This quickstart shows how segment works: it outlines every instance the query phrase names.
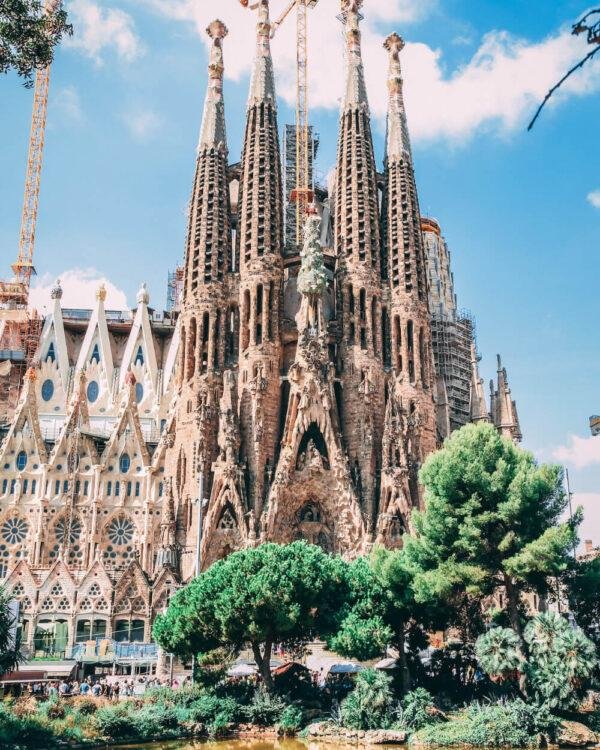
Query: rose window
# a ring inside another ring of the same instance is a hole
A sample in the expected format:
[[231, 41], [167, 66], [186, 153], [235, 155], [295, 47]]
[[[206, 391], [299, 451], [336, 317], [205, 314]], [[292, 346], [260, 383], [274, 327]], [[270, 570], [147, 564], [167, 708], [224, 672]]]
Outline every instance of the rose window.
[[[58, 543], [61, 544], [65, 543], [66, 539], [68, 523], [67, 518], [60, 518], [55, 526], [55, 537]], [[80, 538], [82, 530], [82, 525], [80, 519], [73, 519], [70, 525], [70, 530], [68, 534], [69, 538], [68, 540], [70, 544], [74, 543]]]
[[1, 531], [2, 537], [7, 543], [12, 545], [23, 542], [26, 537], [28, 530], [28, 524], [22, 518], [14, 517], [4, 522]]
[[134, 529], [133, 523], [126, 518], [117, 518], [111, 522], [108, 528], [108, 536], [113, 545], [118, 546], [123, 546], [129, 543], [133, 539]]

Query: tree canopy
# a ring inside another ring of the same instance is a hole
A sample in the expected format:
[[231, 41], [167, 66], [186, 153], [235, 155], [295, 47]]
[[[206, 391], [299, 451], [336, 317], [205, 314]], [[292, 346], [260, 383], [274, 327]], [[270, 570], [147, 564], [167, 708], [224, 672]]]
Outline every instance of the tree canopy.
[[4, 589], [0, 588], [0, 675], [1, 675], [15, 668], [18, 664], [21, 658], [20, 651], [20, 647], [15, 629], [15, 617], [10, 608], [10, 597]]
[[297, 645], [319, 635], [325, 637], [337, 627], [338, 615], [343, 601], [348, 594], [343, 561], [325, 554], [320, 548], [299, 541], [287, 545], [267, 544], [233, 553], [223, 560], [217, 562], [175, 595], [165, 615], [157, 617], [154, 627], [154, 637], [163, 648], [180, 656], [190, 656], [224, 646], [237, 650], [250, 646], [265, 685], [271, 687], [270, 661], [273, 644], [280, 643]]
[[561, 575], [568, 567], [580, 514], [570, 523], [559, 523], [567, 501], [562, 485], [562, 470], [558, 466], [538, 465], [531, 454], [500, 435], [491, 424], [466, 425], [452, 435], [441, 450], [429, 456], [420, 472], [420, 479], [425, 489], [425, 510], [413, 513], [414, 535], [405, 537], [406, 564], [412, 572], [415, 601], [449, 600], [461, 593], [480, 599], [504, 588], [508, 615], [512, 626], [524, 645], [520, 608], [522, 592], [535, 591], [542, 596], [546, 594], [555, 576]]
[[2, 0], [0, 7], [0, 73], [6, 73], [10, 70], [15, 70], [24, 80], [26, 86], [32, 86], [34, 71], [52, 63], [55, 45], [59, 44], [64, 35], [72, 33], [72, 28], [67, 22], [67, 14], [58, 2], [54, 10], [48, 12], [44, 9], [40, 0]]
[[600, 654], [600, 556], [594, 559], [586, 560], [576, 563], [566, 579], [566, 588], [570, 607], [578, 624], [595, 643]]

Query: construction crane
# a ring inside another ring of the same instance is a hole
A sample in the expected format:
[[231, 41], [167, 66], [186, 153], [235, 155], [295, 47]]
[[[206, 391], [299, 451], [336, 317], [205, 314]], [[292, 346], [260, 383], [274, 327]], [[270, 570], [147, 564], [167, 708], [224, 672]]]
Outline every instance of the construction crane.
[[[308, 33], [307, 10], [316, 6], [318, 0], [292, 0], [278, 19], [272, 24], [271, 38], [296, 7], [297, 65], [296, 117], [296, 184], [290, 195], [290, 200], [296, 204], [296, 245], [301, 247], [303, 239], [304, 225], [307, 209], [314, 199], [314, 191], [311, 183], [309, 153], [310, 148], [309, 127], [308, 83]], [[253, 10], [259, 7], [260, 2], [250, 5], [248, 0], [239, 0], [243, 6]]]
[[[35, 271], [33, 260], [47, 111], [50, 70], [50, 65], [36, 71], [25, 186], [18, 255], [16, 261], [12, 264], [13, 278], [8, 281], [0, 281], [0, 375], [8, 378], [9, 386], [0, 382], [0, 403], [5, 399], [11, 401], [10, 394], [5, 396], [3, 390], [19, 390], [25, 370], [30, 365], [36, 350], [41, 324], [39, 317], [35, 312], [28, 312], [29, 293], [31, 278]], [[48, 14], [55, 13], [61, 0], [46, 0], [43, 11]]]

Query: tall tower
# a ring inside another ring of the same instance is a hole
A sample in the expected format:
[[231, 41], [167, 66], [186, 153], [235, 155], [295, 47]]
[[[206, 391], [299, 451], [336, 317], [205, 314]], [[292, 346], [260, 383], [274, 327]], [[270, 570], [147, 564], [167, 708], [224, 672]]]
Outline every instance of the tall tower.
[[[229, 199], [227, 176], [228, 159], [222, 86], [224, 69], [222, 43], [228, 32], [226, 26], [216, 19], [206, 30], [212, 41], [208, 69], [209, 78], [198, 147], [195, 174], [190, 205], [185, 261], [183, 301], [180, 318], [180, 339], [177, 408], [168, 461], [177, 511], [178, 527], [183, 539], [193, 540], [198, 532], [196, 513], [192, 513], [192, 503], [198, 496], [198, 478], [201, 471], [208, 485], [210, 468], [217, 454], [218, 409], [227, 350], [228, 272], [232, 270], [234, 260], [232, 256]], [[191, 568], [194, 561], [193, 555], [186, 555], [183, 562]]]
[[279, 422], [281, 346], [279, 326], [283, 275], [283, 202], [274, 74], [270, 48], [271, 25], [268, 0], [258, 0], [257, 45], [248, 101], [245, 137], [241, 162], [240, 193], [238, 205], [238, 233], [240, 268], [240, 350], [238, 385], [242, 456], [247, 466], [246, 476], [248, 496], [256, 517], [260, 517], [276, 459]]
[[[409, 498], [404, 498], [412, 507], [420, 502], [417, 480], [417, 471], [424, 458], [436, 448], [436, 423], [434, 399], [434, 371], [432, 357], [425, 260], [418, 199], [404, 102], [400, 54], [405, 42], [396, 34], [392, 34], [384, 41], [389, 57], [388, 89], [389, 94], [385, 165], [384, 224], [386, 228], [384, 274], [388, 280], [390, 307], [383, 314], [384, 329], [390, 331], [390, 360], [394, 375], [388, 396], [397, 402], [389, 408], [390, 424], [394, 423], [393, 415], [397, 414], [401, 424], [407, 463], [406, 468], [395, 466], [398, 461], [392, 461], [387, 476], [381, 477], [383, 486], [398, 467], [408, 472]], [[382, 486], [382, 512], [386, 513], [386, 501]]]
[[378, 195], [370, 116], [364, 77], [359, 26], [361, 0], [341, 0], [346, 46], [346, 82], [339, 127], [334, 216], [334, 237], [339, 318], [342, 324], [342, 337], [338, 360], [341, 383], [341, 420], [356, 490], [360, 499], [368, 533], [373, 531], [376, 508], [377, 478], [383, 418], [384, 382], [382, 365], [380, 242]]

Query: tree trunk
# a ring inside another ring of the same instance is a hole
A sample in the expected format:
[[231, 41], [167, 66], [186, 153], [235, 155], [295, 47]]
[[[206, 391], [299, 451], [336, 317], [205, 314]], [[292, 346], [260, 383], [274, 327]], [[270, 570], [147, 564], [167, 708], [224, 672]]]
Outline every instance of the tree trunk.
[[267, 640], [264, 644], [264, 650], [261, 654], [260, 645], [258, 642], [252, 642], [252, 648], [254, 657], [263, 683], [266, 689], [269, 693], [273, 693], [273, 683], [270, 666], [272, 647], [272, 640]]
[[411, 678], [408, 666], [406, 653], [405, 640], [405, 628], [402, 626], [400, 638], [398, 641], [399, 660], [401, 668], [401, 681], [403, 694], [405, 695], [411, 690]]
[[[512, 627], [519, 639], [521, 655], [524, 663], [528, 660], [528, 651], [527, 644], [524, 638], [523, 630], [521, 620], [519, 614], [519, 593], [513, 581], [509, 576], [505, 575], [504, 580], [507, 597], [507, 604], [509, 619]], [[519, 688], [522, 694], [527, 698], [527, 684], [524, 669], [520, 669]]]

